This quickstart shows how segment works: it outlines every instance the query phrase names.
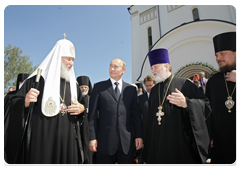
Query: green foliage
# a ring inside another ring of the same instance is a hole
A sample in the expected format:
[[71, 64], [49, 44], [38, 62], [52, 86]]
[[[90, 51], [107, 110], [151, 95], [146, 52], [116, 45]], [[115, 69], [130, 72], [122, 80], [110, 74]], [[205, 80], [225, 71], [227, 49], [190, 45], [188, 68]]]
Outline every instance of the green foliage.
[[217, 71], [213, 66], [207, 63], [197, 62], [195, 63], [191, 63], [184, 66], [179, 69], [174, 75], [176, 75], [182, 70], [187, 67], [195, 65], [199, 65], [204, 66], [209, 68], [213, 71]]
[[32, 63], [29, 56], [21, 56], [22, 52], [22, 50], [18, 47], [13, 47], [10, 45], [8, 45], [4, 50], [4, 96], [7, 92], [9, 87], [12, 86], [16, 86], [17, 77], [19, 73], [26, 73], [30, 74], [38, 67], [36, 66], [32, 67]]

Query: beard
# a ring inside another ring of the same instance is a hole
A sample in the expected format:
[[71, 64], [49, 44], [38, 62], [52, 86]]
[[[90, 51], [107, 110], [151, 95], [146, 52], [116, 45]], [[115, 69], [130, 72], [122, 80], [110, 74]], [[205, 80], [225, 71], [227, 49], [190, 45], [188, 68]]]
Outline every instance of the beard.
[[84, 92], [82, 92], [83, 97], [84, 96], [88, 94], [88, 91]]
[[70, 68], [73, 66], [69, 65], [65, 66], [62, 62], [61, 67], [61, 71], [60, 76], [66, 80], [68, 82], [70, 82]]
[[144, 93], [141, 91], [140, 91], [136, 93], [139, 93], [137, 94], [138, 96]]
[[236, 62], [235, 60], [232, 64], [223, 66], [221, 67], [219, 67], [219, 72], [223, 73], [230, 72], [233, 70], [236, 70]]
[[158, 83], [163, 81], [167, 78], [167, 74], [166, 69], [164, 66], [163, 69], [160, 73], [156, 72], [153, 74], [157, 73], [155, 74], [158, 74], [156, 76], [154, 75], [155, 82], [156, 81]]

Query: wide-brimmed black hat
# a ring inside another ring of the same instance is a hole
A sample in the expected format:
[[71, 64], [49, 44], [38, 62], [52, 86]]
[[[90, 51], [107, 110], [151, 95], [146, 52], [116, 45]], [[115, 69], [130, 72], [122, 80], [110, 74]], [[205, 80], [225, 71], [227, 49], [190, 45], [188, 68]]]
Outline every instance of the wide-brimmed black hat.
[[236, 50], [236, 32], [224, 32], [226, 33], [222, 33], [217, 35], [213, 38], [214, 47], [215, 49], [215, 53], [219, 52], [220, 51], [230, 50], [235, 52]]

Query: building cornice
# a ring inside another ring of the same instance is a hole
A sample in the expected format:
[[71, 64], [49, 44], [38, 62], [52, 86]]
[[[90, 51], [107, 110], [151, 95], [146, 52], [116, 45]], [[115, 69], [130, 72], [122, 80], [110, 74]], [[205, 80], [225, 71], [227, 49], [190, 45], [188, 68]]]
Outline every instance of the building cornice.
[[140, 21], [140, 25], [145, 23], [153, 19], [157, 18], [157, 14], [156, 10], [157, 12], [157, 7], [155, 6], [151, 8], [150, 9], [143, 12], [139, 14], [140, 18], [139, 16]]

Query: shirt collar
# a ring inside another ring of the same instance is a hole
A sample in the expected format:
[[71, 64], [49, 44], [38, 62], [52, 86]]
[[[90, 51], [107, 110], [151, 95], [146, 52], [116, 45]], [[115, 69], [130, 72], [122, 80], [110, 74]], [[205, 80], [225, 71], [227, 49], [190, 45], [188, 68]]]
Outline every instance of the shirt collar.
[[[111, 83], [115, 86], [114, 82], [115, 84], [116, 81], [115, 80], [110, 77]], [[122, 78], [118, 81], [117, 82], [120, 84], [118, 85], [122, 85]]]

